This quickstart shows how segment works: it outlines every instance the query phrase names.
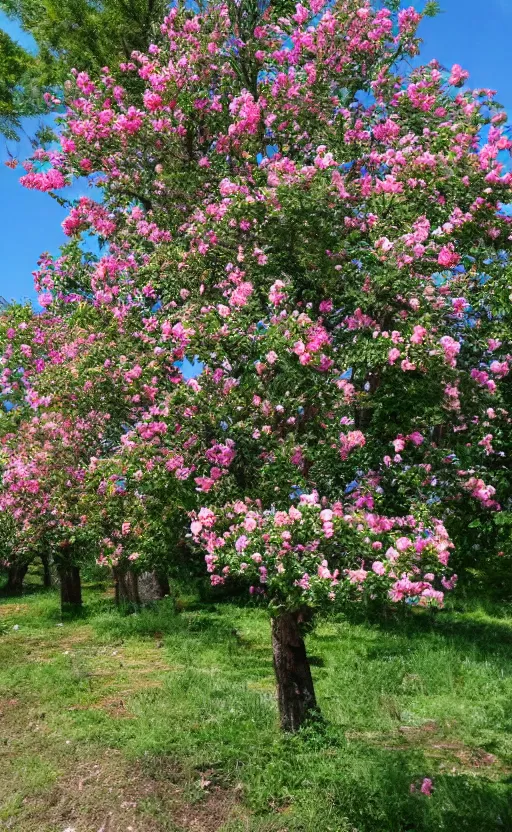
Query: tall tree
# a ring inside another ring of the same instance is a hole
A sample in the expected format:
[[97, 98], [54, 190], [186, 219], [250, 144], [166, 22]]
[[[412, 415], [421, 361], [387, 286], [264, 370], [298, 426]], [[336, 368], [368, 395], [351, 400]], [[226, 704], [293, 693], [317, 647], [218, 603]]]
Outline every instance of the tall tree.
[[25, 50], [20, 47], [7, 33], [0, 29], [0, 133], [9, 139], [17, 139], [21, 125], [20, 120], [23, 116], [32, 115], [40, 108], [41, 102], [37, 104], [33, 94], [34, 82], [33, 73], [35, 66], [34, 58]]
[[111, 65], [116, 68], [120, 61], [130, 59], [133, 50], [144, 51], [155, 36], [166, 7], [165, 0], [105, 0], [101, 4], [90, 0], [64, 0], [60, 3], [53, 0], [0, 0], [0, 7], [12, 19], [18, 22], [22, 29], [33, 37], [38, 47], [37, 71], [43, 86], [62, 84], [67, 77], [71, 68], [96, 73], [104, 66]]
[[[456, 584], [447, 567], [453, 543], [446, 529], [473, 518], [476, 506], [494, 514], [511, 505], [504, 469], [511, 442], [506, 390], [511, 369], [510, 328], [511, 217], [501, 207], [511, 202], [512, 176], [501, 159], [512, 147], [503, 127], [506, 118], [490, 90], [466, 89], [468, 73], [456, 64], [448, 72], [436, 62], [411, 68], [402, 58], [419, 52], [417, 10], [378, 8], [366, 0], [310, 0], [286, 16], [253, 4], [209, 4], [204, 12], [174, 6], [161, 25], [162, 40], [123, 65], [122, 73], [145, 83], [137, 102], [107, 70], [94, 79], [80, 72], [68, 89], [68, 109], [58, 151], [35, 153], [22, 180], [27, 187], [49, 191], [83, 175], [95, 174], [104, 201], [80, 200], [63, 224], [73, 241], [58, 260], [46, 259], [36, 279], [41, 301], [53, 315], [69, 316], [76, 305], [108, 312], [125, 338], [130, 331], [154, 360], [167, 362], [165, 382], [151, 385], [151, 399], [103, 465], [90, 465], [83, 485], [93, 511], [119, 526], [97, 542], [101, 560], [151, 559], [151, 542], [172, 520], [169, 507], [190, 508], [190, 534], [203, 553], [213, 586], [243, 585], [270, 610], [282, 726], [295, 731], [317, 706], [303, 638], [316, 613], [341, 598], [422, 606], [442, 604], [444, 592]], [[76, 243], [84, 232], [100, 234], [109, 244], [97, 261], [82, 257]], [[122, 349], [122, 382], [143, 377], [143, 364]], [[201, 359], [201, 376], [187, 380], [174, 365], [185, 357]]]
[[0, 9], [34, 39], [37, 49], [36, 55], [31, 55], [17, 44], [4, 32], [0, 30], [0, 131], [8, 138], [18, 138], [21, 117], [48, 112], [43, 96], [61, 89], [72, 68], [97, 75], [104, 66], [112, 66], [115, 72], [121, 60], [129, 61], [133, 50], [145, 51], [150, 43], [158, 34], [158, 24], [162, 18], [167, 4], [164, 0], [104, 0], [100, 3], [90, 0], [0, 0]]

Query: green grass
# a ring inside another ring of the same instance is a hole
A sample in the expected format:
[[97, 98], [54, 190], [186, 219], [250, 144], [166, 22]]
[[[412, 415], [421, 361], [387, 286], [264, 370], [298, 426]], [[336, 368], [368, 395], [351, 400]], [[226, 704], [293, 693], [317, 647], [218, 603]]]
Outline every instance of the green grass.
[[[181, 832], [428, 832], [432, 830], [488, 832], [512, 830], [512, 619], [510, 610], [467, 604], [462, 610], [377, 623], [322, 620], [307, 642], [324, 722], [290, 738], [278, 732], [268, 621], [263, 611], [229, 604], [187, 606], [176, 614], [169, 601], [135, 615], [121, 614], [101, 589], [87, 590], [85, 615], [61, 624], [56, 593], [35, 591], [19, 599], [0, 599], [0, 830], [61, 832], [70, 826], [76, 832]], [[435, 783], [430, 799], [409, 789], [428, 775]]]

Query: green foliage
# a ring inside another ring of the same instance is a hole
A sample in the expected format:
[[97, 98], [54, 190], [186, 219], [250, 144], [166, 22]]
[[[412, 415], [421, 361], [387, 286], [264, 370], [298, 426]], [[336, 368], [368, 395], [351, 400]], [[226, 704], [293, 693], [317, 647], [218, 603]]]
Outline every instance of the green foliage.
[[4, 32], [0, 30], [0, 132], [10, 139], [18, 138], [21, 117], [47, 112], [47, 108], [43, 100], [43, 93], [62, 88], [72, 69], [98, 74], [102, 67], [111, 65], [115, 71], [119, 62], [130, 58], [132, 51], [146, 49], [153, 38], [158, 37], [158, 24], [164, 15], [166, 6], [165, 0], [107, 0], [101, 4], [90, 0], [65, 0], [59, 3], [52, 0], [0, 0], [0, 9], [34, 39], [37, 46], [37, 55], [31, 55], [19, 46]]
[[52, 0], [1, 0], [0, 7], [12, 19], [16, 20], [34, 39], [38, 47], [38, 55], [33, 65], [34, 76], [42, 88], [62, 84], [73, 67], [81, 71], [98, 72], [103, 66], [129, 59], [132, 51], [146, 49], [156, 31], [157, 24], [163, 16], [166, 5], [162, 0], [108, 0], [100, 4], [90, 0], [65, 0], [59, 3]]
[[437, 0], [428, 0], [423, 10], [423, 15], [427, 17], [435, 17], [441, 12], [441, 8]]
[[20, 124], [19, 120], [22, 115], [28, 115], [32, 112], [27, 101], [22, 98], [21, 87], [28, 74], [33, 66], [33, 58], [23, 49], [6, 33], [0, 29], [0, 133], [4, 134], [8, 139], [17, 139]]

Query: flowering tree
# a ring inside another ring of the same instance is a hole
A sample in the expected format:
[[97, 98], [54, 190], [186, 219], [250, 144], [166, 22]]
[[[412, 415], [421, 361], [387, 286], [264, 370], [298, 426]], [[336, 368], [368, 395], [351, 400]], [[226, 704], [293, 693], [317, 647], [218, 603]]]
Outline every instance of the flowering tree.
[[13, 306], [2, 318], [0, 336], [3, 347], [2, 398], [7, 407], [2, 414], [1, 460], [3, 469], [0, 510], [15, 520], [20, 537], [26, 544], [17, 546], [18, 557], [13, 561], [25, 569], [35, 552], [51, 551], [60, 576], [63, 603], [81, 604], [79, 565], [97, 551], [93, 510], [85, 498], [85, 481], [101, 460], [116, 454], [128, 429], [151, 404], [161, 381], [167, 377], [169, 366], [145, 349], [127, 322], [121, 327], [109, 312], [77, 305], [66, 318], [48, 313], [36, 314], [28, 307]]
[[[490, 90], [466, 90], [467, 73], [456, 65], [448, 72], [436, 62], [410, 69], [401, 59], [418, 54], [420, 14], [413, 9], [375, 8], [365, 0], [311, 0], [284, 17], [279, 7], [217, 2], [198, 14], [178, 3], [163, 20], [160, 40], [120, 68], [144, 81], [145, 89], [138, 102], [105, 71], [97, 81], [80, 72], [68, 86], [68, 109], [56, 151], [37, 151], [21, 180], [25, 186], [51, 192], [79, 176], [90, 176], [103, 193], [101, 202], [82, 197], [62, 225], [72, 241], [59, 259], [46, 258], [36, 278], [41, 302], [52, 315], [70, 316], [77, 305], [108, 314], [122, 332], [136, 333], [148, 356], [167, 367], [165, 380], [141, 407], [97, 483], [99, 467], [93, 465], [90, 494], [122, 491], [123, 511], [98, 508], [107, 524], [116, 523], [123, 558], [143, 557], [145, 534], [156, 539], [174, 511], [192, 514], [191, 536], [204, 550], [213, 585], [241, 579], [270, 607], [282, 726], [294, 731], [316, 705], [303, 639], [303, 625], [341, 593], [356, 600], [381, 595], [392, 603], [439, 604], [456, 579], [446, 572], [451, 544], [446, 528], [458, 529], [477, 509], [496, 514], [509, 497], [503, 472], [508, 437], [507, 382], [511, 362], [508, 325], [511, 221], [505, 210], [512, 181], [502, 158], [512, 146], [502, 127], [506, 119]], [[77, 244], [83, 232], [98, 234], [105, 246], [99, 259], [83, 256]], [[187, 380], [178, 365], [186, 358], [199, 361], [201, 374]], [[101, 556], [108, 559], [119, 544], [110, 532]], [[141, 367], [137, 361], [124, 372], [136, 377]]]

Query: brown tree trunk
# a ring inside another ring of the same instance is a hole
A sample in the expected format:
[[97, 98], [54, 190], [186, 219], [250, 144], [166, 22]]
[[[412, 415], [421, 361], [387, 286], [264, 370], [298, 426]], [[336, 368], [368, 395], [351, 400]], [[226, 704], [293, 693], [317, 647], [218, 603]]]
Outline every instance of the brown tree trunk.
[[126, 604], [140, 605], [138, 579], [137, 574], [132, 570], [124, 570], [114, 566], [113, 571], [115, 583], [115, 599], [117, 605]]
[[61, 611], [76, 609], [82, 606], [82, 601], [80, 572], [78, 567], [66, 564], [62, 564], [57, 567], [60, 583]]
[[52, 576], [49, 557], [46, 553], [45, 555], [41, 555], [41, 559], [43, 568], [43, 586], [46, 588], [52, 588]]
[[22, 593], [24, 579], [28, 570], [28, 564], [15, 562], [8, 567], [8, 577], [6, 587], [5, 589], [7, 594], [12, 595], [18, 595]]
[[443, 444], [446, 436], [447, 428], [446, 424], [439, 424], [434, 427], [432, 438], [433, 442], [440, 448]]
[[301, 629], [301, 614], [286, 612], [272, 619], [272, 641], [274, 668], [277, 682], [278, 700], [281, 728], [286, 731], [295, 732], [300, 728], [308, 717], [318, 712], [312, 677]]

